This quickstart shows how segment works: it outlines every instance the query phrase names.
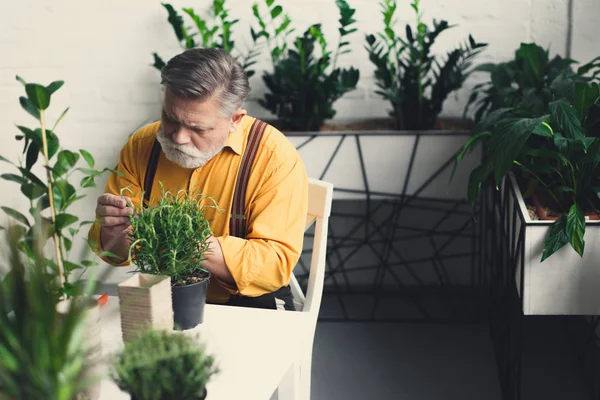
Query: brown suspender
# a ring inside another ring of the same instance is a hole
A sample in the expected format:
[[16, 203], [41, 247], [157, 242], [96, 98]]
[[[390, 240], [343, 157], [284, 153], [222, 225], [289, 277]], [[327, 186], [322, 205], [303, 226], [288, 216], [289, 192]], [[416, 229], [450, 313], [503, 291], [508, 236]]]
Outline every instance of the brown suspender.
[[[251, 126], [248, 138], [248, 142], [239, 167], [232, 204], [230, 220], [230, 235], [243, 238], [246, 234], [246, 221], [244, 208], [247, 186], [251, 169], [267, 124], [260, 120], [256, 119]], [[161, 151], [161, 147], [159, 141], [155, 139], [148, 162], [144, 182], [144, 199], [147, 205], [149, 204], [152, 187], [159, 161]]]

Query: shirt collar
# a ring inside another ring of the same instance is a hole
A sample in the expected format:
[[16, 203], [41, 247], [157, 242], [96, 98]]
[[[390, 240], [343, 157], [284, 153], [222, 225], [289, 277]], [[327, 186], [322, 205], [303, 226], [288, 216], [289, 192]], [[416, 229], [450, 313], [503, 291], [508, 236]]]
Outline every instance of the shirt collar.
[[245, 124], [241, 123], [244, 121], [241, 121], [233, 132], [230, 132], [228, 138], [224, 147], [228, 147], [238, 155], [242, 155], [243, 135], [243, 127]]

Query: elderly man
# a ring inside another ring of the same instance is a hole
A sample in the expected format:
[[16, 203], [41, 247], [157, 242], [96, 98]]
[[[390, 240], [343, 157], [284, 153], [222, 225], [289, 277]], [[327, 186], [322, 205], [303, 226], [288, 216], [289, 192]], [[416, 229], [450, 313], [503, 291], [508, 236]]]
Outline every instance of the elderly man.
[[121, 188], [128, 187], [133, 191], [133, 205], [139, 206], [139, 197], [146, 188], [151, 188], [145, 199], [160, 197], [161, 189], [158, 182], [162, 182], [167, 190], [175, 191], [183, 187], [213, 197], [225, 212], [208, 215], [214, 235], [210, 240], [210, 249], [202, 265], [212, 273], [207, 295], [207, 302], [276, 309], [276, 299], [285, 301], [285, 309], [293, 309], [289, 285], [290, 275], [301, 254], [307, 205], [307, 180], [305, 168], [297, 151], [282, 133], [267, 124], [249, 116], [242, 107], [249, 93], [249, 83], [242, 66], [226, 52], [216, 49], [191, 49], [172, 58], [162, 70], [162, 83], [165, 88], [161, 120], [144, 127], [132, 135], [122, 149], [116, 169], [123, 174], [110, 174], [104, 194], [98, 198], [95, 222], [89, 233], [89, 239], [100, 246], [96, 251], [109, 251], [120, 258], [103, 259], [113, 265], [127, 265], [129, 221], [127, 215], [132, 212], [119, 195]]

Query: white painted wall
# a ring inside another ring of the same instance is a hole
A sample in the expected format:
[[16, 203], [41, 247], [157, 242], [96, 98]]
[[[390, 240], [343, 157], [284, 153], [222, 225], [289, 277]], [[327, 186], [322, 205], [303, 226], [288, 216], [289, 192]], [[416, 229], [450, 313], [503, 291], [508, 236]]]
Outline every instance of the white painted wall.
[[[12, 138], [17, 132], [15, 124], [34, 126], [34, 121], [19, 107], [18, 96], [23, 95], [23, 87], [14, 80], [17, 73], [29, 81], [44, 83], [59, 79], [66, 80], [66, 85], [56, 94], [49, 112], [51, 122], [68, 106], [72, 108], [57, 132], [64, 146], [72, 149], [85, 148], [94, 154], [99, 166], [113, 166], [120, 150], [129, 133], [142, 124], [157, 118], [160, 107], [158, 72], [150, 66], [154, 50], [167, 59], [179, 51], [165, 12], [159, 1], [137, 0], [119, 1], [33, 0], [5, 1], [0, 2], [0, 128], [4, 136], [0, 154], [16, 160], [21, 145]], [[565, 54], [567, 26], [567, 0], [423, 0], [426, 20], [436, 17], [459, 25], [440, 37], [436, 50], [442, 53], [472, 33], [478, 41], [491, 43], [478, 62], [499, 61], [511, 58], [520, 42], [533, 40], [561, 54]], [[339, 119], [386, 116], [388, 107], [373, 91], [372, 67], [364, 49], [364, 34], [377, 32], [382, 26], [377, 0], [349, 0], [357, 10], [359, 32], [352, 37], [353, 52], [343, 57], [340, 64], [360, 66], [362, 76], [358, 89], [336, 103]], [[575, 0], [572, 56], [584, 62], [600, 53], [597, 39], [600, 35], [600, 0]], [[311, 23], [322, 22], [327, 36], [333, 44], [337, 41], [337, 11], [333, 0], [296, 0], [283, 2], [299, 33]], [[249, 41], [249, 24], [254, 23], [249, 0], [227, 0], [232, 16], [241, 19], [234, 32], [238, 46]], [[260, 69], [270, 67], [265, 56], [257, 74], [252, 80], [252, 97], [247, 106], [250, 113], [258, 117], [269, 117], [254, 100], [263, 94]], [[1, 181], [0, 185], [1, 203], [16, 206], [23, 205], [22, 196], [13, 184]], [[445, 116], [461, 114], [468, 92], [466, 87], [447, 102], [444, 111]], [[399, 9], [401, 28], [405, 22], [414, 20], [409, 0], [402, 0]], [[209, 0], [176, 0], [171, 3], [178, 8], [193, 6], [200, 10], [210, 4]], [[432, 155], [448, 146], [448, 154], [460, 145], [463, 138], [453, 143], [435, 142], [426, 154]], [[79, 212], [88, 217], [92, 216], [92, 204], [99, 191], [91, 191], [89, 201], [80, 202]], [[319, 162], [304, 152], [307, 165]], [[395, 159], [389, 151], [381, 159]], [[7, 172], [7, 166], [0, 163], [0, 173]], [[473, 86], [481, 77], [475, 77], [467, 86]], [[380, 149], [395, 149], [387, 144]], [[418, 162], [427, 163], [427, 156]]]

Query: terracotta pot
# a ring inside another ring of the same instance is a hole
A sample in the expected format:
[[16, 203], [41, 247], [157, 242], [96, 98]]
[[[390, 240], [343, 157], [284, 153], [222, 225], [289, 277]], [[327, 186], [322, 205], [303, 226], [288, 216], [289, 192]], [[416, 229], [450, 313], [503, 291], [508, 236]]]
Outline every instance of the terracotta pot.
[[173, 315], [171, 281], [170, 277], [166, 276], [136, 273], [135, 275], [118, 285], [118, 293], [120, 305], [121, 325], [123, 340], [128, 341], [135, 337], [140, 331], [148, 328], [169, 330], [173, 330]]
[[[101, 378], [104, 374], [104, 364], [102, 358], [100, 306], [97, 300], [92, 300], [89, 304], [84, 318], [83, 327], [83, 337], [86, 354], [82, 374], [79, 380], [89, 382], [87, 387], [75, 396], [75, 400], [95, 400], [99, 399], [101, 386]], [[76, 298], [59, 301], [56, 307], [57, 312], [61, 316], [65, 315], [73, 301], [79, 300]]]
[[[557, 220], [560, 218], [556, 216], [549, 216], [539, 200], [539, 199], [536, 193], [531, 194], [531, 201], [535, 208], [536, 212], [540, 219], [545, 220]], [[588, 212], [584, 214], [587, 219], [597, 221], [595, 220], [600, 220], [600, 216], [596, 213]]]

